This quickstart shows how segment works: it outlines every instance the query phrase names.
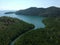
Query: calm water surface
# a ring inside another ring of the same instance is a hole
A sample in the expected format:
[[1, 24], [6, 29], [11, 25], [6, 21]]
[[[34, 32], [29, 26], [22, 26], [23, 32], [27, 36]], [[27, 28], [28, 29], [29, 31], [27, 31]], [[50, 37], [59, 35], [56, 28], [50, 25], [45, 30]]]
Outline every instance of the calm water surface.
[[42, 21], [44, 18], [45, 17], [35, 16], [24, 15], [20, 15], [10, 14], [3, 14], [8, 11], [0, 11], [0, 17], [3, 16], [8, 16], [18, 18], [24, 21], [35, 25], [35, 28], [44, 28], [45, 26]]

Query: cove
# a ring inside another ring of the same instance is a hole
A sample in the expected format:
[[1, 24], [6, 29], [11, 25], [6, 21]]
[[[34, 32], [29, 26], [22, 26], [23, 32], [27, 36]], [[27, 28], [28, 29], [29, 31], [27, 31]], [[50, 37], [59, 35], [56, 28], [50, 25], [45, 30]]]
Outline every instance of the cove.
[[45, 26], [42, 21], [44, 18], [44, 17], [37, 16], [25, 15], [21, 15], [9, 14], [3, 14], [8, 11], [0, 11], [0, 17], [3, 16], [8, 16], [12, 17], [17, 18], [24, 21], [28, 23], [33, 24], [35, 25], [35, 29], [38, 28], [44, 28]]
[[[35, 16], [25, 15], [21, 15], [9, 14], [3, 14], [6, 12], [2, 11], [2, 13], [0, 10], [0, 18], [2, 16], [6, 16], [10, 17], [17, 18], [24, 21], [28, 23], [33, 24], [35, 25], [35, 29], [40, 28], [44, 28], [45, 26], [42, 21], [44, 18], [45, 17]], [[18, 36], [15, 40], [10, 43], [10, 45], [14, 45], [15, 41], [19, 38]]]

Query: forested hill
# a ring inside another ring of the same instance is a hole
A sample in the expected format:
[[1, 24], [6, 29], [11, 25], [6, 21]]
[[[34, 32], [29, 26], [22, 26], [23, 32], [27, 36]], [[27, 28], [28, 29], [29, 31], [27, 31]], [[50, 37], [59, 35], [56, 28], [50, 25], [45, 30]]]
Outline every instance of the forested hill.
[[43, 20], [43, 21], [46, 26], [45, 28], [35, 29], [37, 30], [32, 30], [24, 34], [23, 36], [19, 37], [20, 38], [16, 41], [14, 45], [60, 45], [60, 18], [54, 17], [49, 17]]
[[28, 15], [32, 15], [45, 16], [47, 17], [52, 16], [60, 16], [60, 8], [59, 7], [51, 6], [52, 7], [45, 8], [41, 8], [31, 7], [27, 9], [23, 10], [16, 11], [16, 13], [14, 14], [21, 15], [19, 14]]
[[16, 18], [8, 17], [2, 16], [4, 17], [0, 17], [0, 45], [10, 45], [10, 43], [22, 34], [34, 28], [35, 26], [33, 24], [29, 24], [29, 23], [23, 21]]

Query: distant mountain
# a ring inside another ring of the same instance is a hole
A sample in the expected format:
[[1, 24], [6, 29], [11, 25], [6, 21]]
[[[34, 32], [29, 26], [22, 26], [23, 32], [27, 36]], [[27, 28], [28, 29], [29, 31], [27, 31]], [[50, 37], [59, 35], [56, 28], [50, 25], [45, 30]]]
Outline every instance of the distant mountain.
[[22, 14], [25, 15], [39, 15], [39, 13], [43, 13], [45, 9], [44, 8], [40, 8], [32, 7], [24, 10], [20, 10], [15, 13], [18, 15]]
[[49, 17], [50, 16], [60, 16], [60, 8], [52, 6], [52, 7], [45, 8], [41, 8], [31, 7], [27, 9], [23, 10], [16, 11], [16, 13], [14, 14], [19, 15], [21, 14], [26, 15], [34, 15], [45, 16]]
[[60, 16], [60, 8], [52, 6], [52, 7], [45, 8], [47, 9], [43, 12], [45, 13], [41, 13], [38, 15], [43, 16], [49, 16], [47, 17], [54, 16]]

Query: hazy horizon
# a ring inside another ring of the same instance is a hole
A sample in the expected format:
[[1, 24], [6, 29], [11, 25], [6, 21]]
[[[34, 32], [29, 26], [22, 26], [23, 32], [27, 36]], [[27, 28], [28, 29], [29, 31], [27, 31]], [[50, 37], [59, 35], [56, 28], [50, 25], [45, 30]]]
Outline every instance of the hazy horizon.
[[0, 0], [0, 10], [18, 10], [25, 9], [31, 7], [39, 7], [37, 8], [41, 7], [46, 8], [52, 6], [60, 7], [60, 0]]

